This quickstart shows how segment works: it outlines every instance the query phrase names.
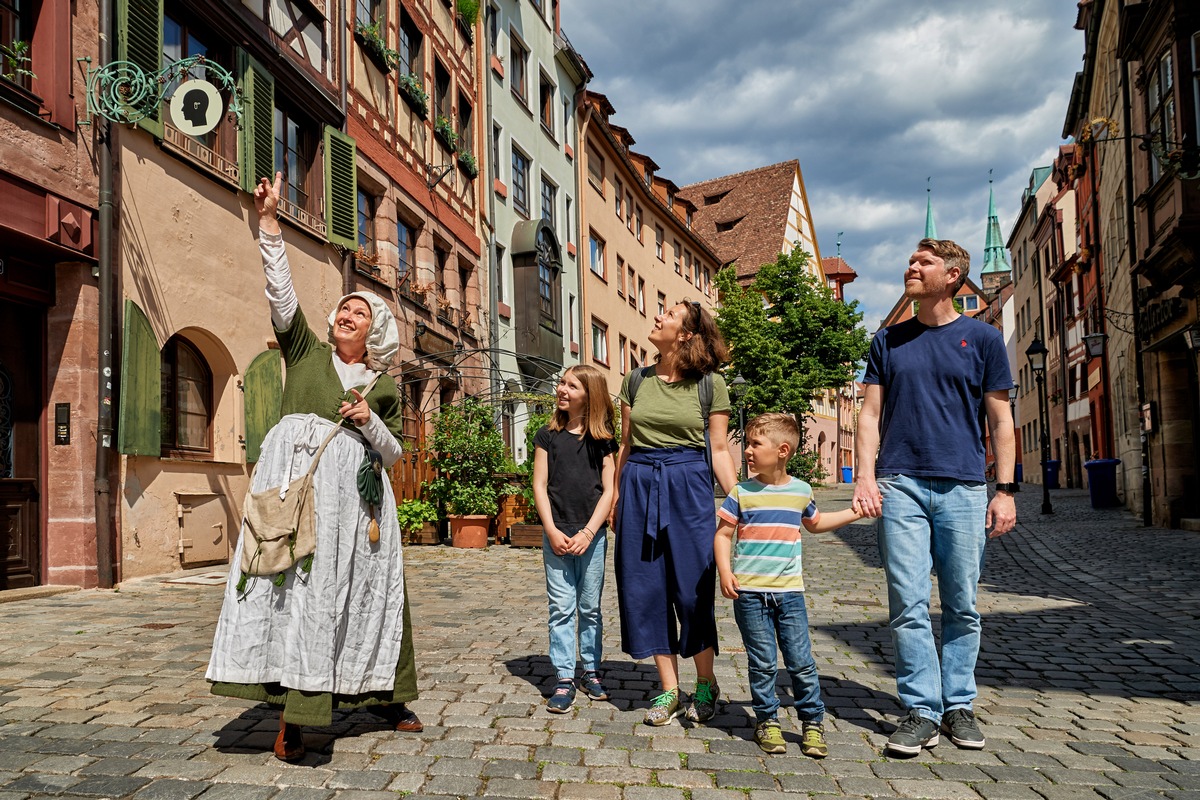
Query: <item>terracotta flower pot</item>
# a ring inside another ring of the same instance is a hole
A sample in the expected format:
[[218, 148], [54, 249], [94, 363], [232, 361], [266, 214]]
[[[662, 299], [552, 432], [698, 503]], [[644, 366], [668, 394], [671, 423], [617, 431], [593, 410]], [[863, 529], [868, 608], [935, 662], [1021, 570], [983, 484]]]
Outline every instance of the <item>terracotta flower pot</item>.
[[486, 548], [488, 544], [490, 517], [486, 515], [450, 515], [449, 518], [452, 546], [466, 548]]

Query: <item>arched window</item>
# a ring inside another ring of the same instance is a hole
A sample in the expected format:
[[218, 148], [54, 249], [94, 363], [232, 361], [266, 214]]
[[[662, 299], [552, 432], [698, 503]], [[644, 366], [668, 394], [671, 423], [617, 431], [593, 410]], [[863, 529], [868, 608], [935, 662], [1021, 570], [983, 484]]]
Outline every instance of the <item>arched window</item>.
[[198, 350], [183, 338], [175, 336], [168, 341], [162, 351], [161, 366], [161, 447], [164, 455], [177, 451], [191, 453], [210, 454], [212, 450], [211, 430], [213, 403], [211, 370]]

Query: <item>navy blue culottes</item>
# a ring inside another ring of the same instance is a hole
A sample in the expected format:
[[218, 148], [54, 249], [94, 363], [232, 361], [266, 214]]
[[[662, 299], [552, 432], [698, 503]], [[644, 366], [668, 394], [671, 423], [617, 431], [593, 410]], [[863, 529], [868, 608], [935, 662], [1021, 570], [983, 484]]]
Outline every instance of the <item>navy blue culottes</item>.
[[615, 576], [617, 582], [623, 652], [636, 659], [673, 654], [688, 658], [718, 644], [714, 613], [716, 574], [713, 549], [716, 521], [712, 479], [703, 449], [676, 447], [672, 448], [633, 448], [622, 470], [616, 524]]

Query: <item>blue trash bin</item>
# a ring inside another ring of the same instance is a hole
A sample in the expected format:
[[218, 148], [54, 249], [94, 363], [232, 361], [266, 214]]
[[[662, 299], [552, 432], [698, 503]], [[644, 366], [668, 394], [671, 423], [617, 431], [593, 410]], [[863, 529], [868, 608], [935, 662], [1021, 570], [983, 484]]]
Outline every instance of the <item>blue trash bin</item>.
[[844, 466], [841, 468], [842, 476], [842, 483], [853, 483], [853, 468], [849, 466]]
[[1045, 467], [1045, 480], [1048, 489], [1059, 489], [1059, 472], [1061, 461], [1056, 459], [1046, 460]]
[[1084, 463], [1084, 467], [1088, 473], [1088, 482], [1092, 508], [1106, 508], [1120, 505], [1116, 490], [1116, 466], [1122, 462], [1118, 459], [1096, 459]]
[[1014, 481], [1019, 484], [1023, 482], [1023, 464], [1018, 462], [1015, 466]]

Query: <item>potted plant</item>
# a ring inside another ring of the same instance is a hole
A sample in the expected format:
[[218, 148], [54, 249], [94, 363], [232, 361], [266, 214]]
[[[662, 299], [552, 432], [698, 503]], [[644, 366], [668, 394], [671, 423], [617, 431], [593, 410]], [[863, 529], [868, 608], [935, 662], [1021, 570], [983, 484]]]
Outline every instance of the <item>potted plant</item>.
[[428, 496], [445, 507], [450, 521], [452, 544], [457, 547], [486, 547], [490, 519], [498, 510], [498, 493], [493, 477], [501, 466], [504, 454], [503, 437], [494, 422], [491, 408], [472, 398], [468, 398], [460, 404], [446, 407], [435, 417], [432, 445], [436, 454], [432, 462], [438, 473], [438, 477], [428, 484]]
[[16, 40], [7, 45], [0, 44], [0, 57], [4, 63], [0, 71], [0, 77], [15, 83], [27, 85], [29, 80], [38, 77], [27, 66], [32, 62], [29, 54], [30, 42], [22, 40]]
[[440, 536], [436, 524], [440, 516], [435, 504], [426, 500], [418, 498], [400, 502], [397, 506], [397, 518], [404, 544], [440, 544]]
[[458, 147], [458, 135], [455, 131], [452, 123], [450, 119], [444, 115], [439, 114], [436, 118], [434, 126], [434, 130], [435, 134], [452, 153], [457, 151]]
[[381, 71], [386, 74], [391, 72], [395, 63], [400, 59], [399, 53], [387, 47], [386, 42], [386, 32], [383, 20], [378, 20], [368, 23], [356, 20], [354, 36], [355, 40]]
[[510, 545], [516, 547], [542, 547], [544, 530], [537, 510], [533, 492], [532, 473], [534, 454], [534, 438], [539, 430], [548, 423], [553, 412], [531, 404], [525, 432], [527, 458], [521, 466], [521, 472], [523, 476], [522, 495], [526, 507], [523, 522], [511, 525], [509, 529]]
[[467, 175], [469, 179], [474, 180], [478, 175], [478, 165], [474, 156], [468, 152], [464, 151], [459, 153], [457, 161], [460, 169]]
[[401, 96], [419, 118], [426, 119], [428, 115], [428, 94], [424, 89], [420, 79], [415, 73], [403, 73], [398, 76], [398, 89]]

